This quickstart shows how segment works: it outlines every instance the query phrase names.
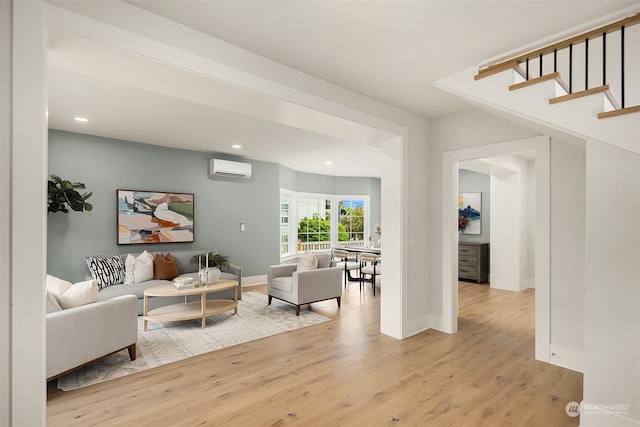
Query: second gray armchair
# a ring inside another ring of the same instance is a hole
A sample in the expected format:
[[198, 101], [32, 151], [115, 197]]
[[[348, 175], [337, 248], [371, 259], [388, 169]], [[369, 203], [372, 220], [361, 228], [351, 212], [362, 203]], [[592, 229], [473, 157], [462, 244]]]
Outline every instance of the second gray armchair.
[[[296, 315], [299, 315], [301, 305], [336, 298], [339, 308], [341, 303], [342, 289], [341, 282], [343, 272], [340, 268], [331, 266], [330, 254], [326, 253], [304, 254], [299, 264], [285, 264], [270, 266], [268, 274], [268, 303], [271, 304], [272, 298], [276, 298], [296, 306]], [[318, 266], [313, 267], [313, 262], [309, 263], [310, 255], [315, 257]]]

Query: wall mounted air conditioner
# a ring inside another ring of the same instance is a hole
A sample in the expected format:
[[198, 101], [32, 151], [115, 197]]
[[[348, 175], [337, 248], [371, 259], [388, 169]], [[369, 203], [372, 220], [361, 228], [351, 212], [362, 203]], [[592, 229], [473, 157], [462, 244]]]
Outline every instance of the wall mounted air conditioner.
[[217, 159], [210, 159], [210, 174], [216, 176], [236, 177], [241, 178], [247, 178], [251, 177], [252, 167], [251, 163], [246, 163]]

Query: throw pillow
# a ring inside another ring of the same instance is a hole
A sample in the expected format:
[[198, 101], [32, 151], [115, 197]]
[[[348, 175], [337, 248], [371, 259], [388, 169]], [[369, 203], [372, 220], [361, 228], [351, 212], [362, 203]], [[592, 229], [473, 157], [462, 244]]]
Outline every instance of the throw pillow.
[[99, 294], [97, 282], [94, 279], [76, 283], [71, 286], [59, 297], [59, 301], [62, 308], [66, 309], [99, 301]]
[[164, 258], [162, 255], [158, 254], [155, 256], [154, 263], [154, 279], [159, 280], [171, 280], [178, 276], [179, 274], [175, 261], [173, 257], [169, 252]]
[[154, 258], [146, 250], [135, 258], [132, 254], [128, 254], [125, 261], [125, 277], [124, 284], [130, 284], [139, 283], [145, 281], [154, 279]]
[[[47, 274], [46, 283], [47, 295], [52, 295], [60, 309], [65, 309], [77, 306], [99, 301], [98, 286], [96, 280], [83, 281], [75, 284]], [[47, 304], [47, 311], [49, 308], [49, 301]]]
[[96, 280], [100, 289], [109, 286], [121, 283], [123, 283], [125, 276], [125, 271], [124, 264], [120, 255], [116, 255], [112, 256], [85, 257], [92, 278]]
[[307, 251], [300, 257], [298, 262], [297, 271], [306, 271], [313, 270], [317, 269], [318, 261], [315, 255], [309, 251]]
[[69, 288], [73, 285], [69, 282], [51, 275], [47, 274], [46, 279], [46, 290], [52, 294], [59, 302], [59, 297]]
[[60, 311], [62, 310], [62, 308], [54, 295], [49, 291], [47, 291], [46, 294], [47, 303], [46, 306], [46, 313], [50, 313]]

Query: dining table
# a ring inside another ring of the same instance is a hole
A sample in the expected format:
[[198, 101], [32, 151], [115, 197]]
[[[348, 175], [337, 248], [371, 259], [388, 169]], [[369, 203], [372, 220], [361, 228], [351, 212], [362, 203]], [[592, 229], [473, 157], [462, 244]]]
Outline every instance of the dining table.
[[374, 247], [373, 248], [369, 247], [355, 247], [339, 246], [335, 246], [334, 248], [339, 250], [343, 250], [348, 252], [359, 253], [371, 253], [379, 255], [381, 254], [381, 248], [377, 247], [378, 248]]

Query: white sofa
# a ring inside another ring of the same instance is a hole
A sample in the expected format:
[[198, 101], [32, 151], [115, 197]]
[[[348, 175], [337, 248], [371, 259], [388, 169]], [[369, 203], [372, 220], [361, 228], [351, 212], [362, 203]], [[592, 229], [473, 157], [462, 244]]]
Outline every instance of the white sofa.
[[46, 314], [47, 340], [47, 364], [46, 371], [48, 380], [54, 379], [104, 357], [128, 348], [130, 359], [136, 360], [137, 324], [137, 298], [132, 295], [125, 295], [111, 299], [51, 312]]
[[342, 291], [342, 269], [338, 267], [333, 267], [330, 254], [326, 253], [318, 253], [313, 255], [317, 258], [317, 268], [298, 272], [298, 264], [283, 264], [270, 266], [268, 274], [268, 304], [271, 304], [272, 298], [276, 298], [296, 306], [296, 315], [299, 315], [301, 305], [329, 299], [336, 298], [338, 307], [340, 307]]
[[[100, 290], [100, 300], [104, 300], [109, 299], [123, 295], [131, 294], [137, 297], [137, 314], [142, 316], [143, 312], [144, 291], [151, 287], [163, 284], [171, 283], [171, 281], [165, 280], [148, 280], [140, 283], [127, 284], [121, 283], [103, 287]], [[190, 263], [191, 258], [196, 255], [212, 251], [210, 250], [189, 250], [187, 251], [169, 251], [174, 258], [180, 275], [187, 275], [196, 278], [198, 269], [197, 265]], [[238, 289], [238, 299], [241, 299], [242, 277], [242, 268], [233, 264], [228, 264], [230, 265], [222, 269], [221, 279], [237, 280], [239, 284]], [[149, 298], [149, 310], [154, 309], [161, 306], [179, 303], [184, 301], [181, 297]], [[232, 289], [218, 293], [212, 293], [207, 296], [209, 298], [227, 298], [232, 299], [234, 294]], [[123, 263], [128, 254], [118, 254]], [[91, 277], [88, 269], [86, 277]], [[150, 255], [155, 256], [155, 251]]]

